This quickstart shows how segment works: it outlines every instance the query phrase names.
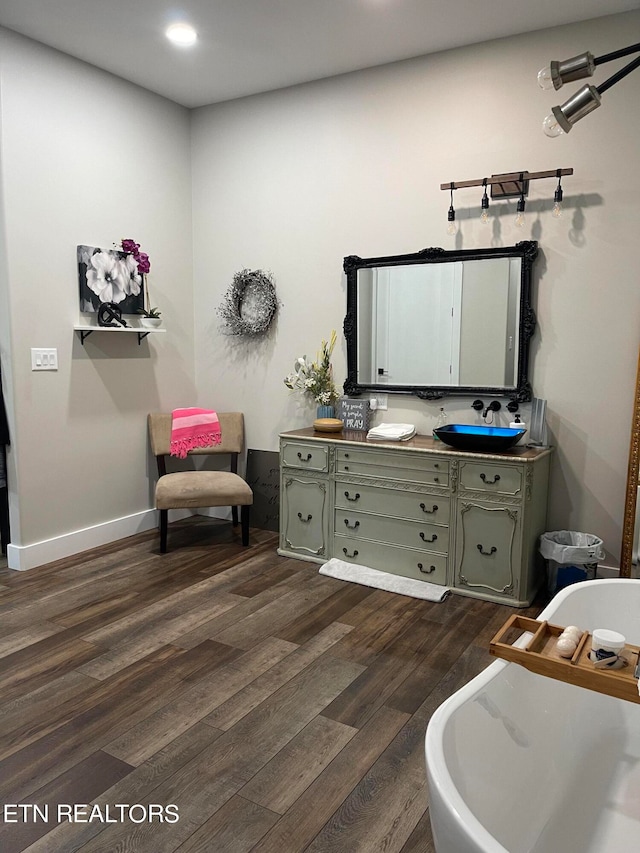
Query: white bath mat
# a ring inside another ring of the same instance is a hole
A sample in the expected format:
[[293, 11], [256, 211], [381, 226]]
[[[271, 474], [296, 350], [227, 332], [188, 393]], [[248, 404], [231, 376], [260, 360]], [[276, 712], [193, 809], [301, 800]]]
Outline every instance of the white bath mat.
[[440, 602], [446, 597], [450, 590], [446, 587], [393, 574], [367, 567], [346, 562], [336, 558], [333, 558], [319, 568], [319, 572], [325, 575], [391, 592], [435, 602]]

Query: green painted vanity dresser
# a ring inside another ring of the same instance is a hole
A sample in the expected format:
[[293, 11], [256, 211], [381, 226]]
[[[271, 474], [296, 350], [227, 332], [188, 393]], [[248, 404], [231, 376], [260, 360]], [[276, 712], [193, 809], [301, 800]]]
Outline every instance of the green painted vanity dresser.
[[361, 432], [321, 433], [307, 427], [280, 435], [280, 537], [278, 554], [322, 563], [333, 557], [412, 578], [448, 586], [457, 593], [520, 607], [529, 606], [544, 579], [543, 561], [538, 552], [538, 538], [546, 529], [546, 513], [551, 449], [519, 447], [499, 453], [462, 452], [451, 448], [428, 436], [417, 436], [406, 442], [372, 442]]

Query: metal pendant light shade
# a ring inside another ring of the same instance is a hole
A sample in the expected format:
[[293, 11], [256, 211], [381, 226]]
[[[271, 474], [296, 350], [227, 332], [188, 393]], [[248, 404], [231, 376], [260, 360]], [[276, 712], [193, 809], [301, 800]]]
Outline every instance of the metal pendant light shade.
[[[634, 59], [598, 86], [586, 85], [579, 90], [561, 106], [555, 106], [543, 122], [543, 131], [547, 136], [554, 138], [569, 132], [574, 124], [586, 115], [600, 106], [602, 94], [640, 66], [640, 55]], [[597, 66], [634, 54], [640, 54], [640, 42], [595, 58], [589, 51], [560, 62], [554, 61], [538, 73], [538, 83], [543, 89], [560, 88], [565, 83], [593, 75]]]
[[588, 84], [580, 89], [562, 105], [553, 107], [552, 112], [557, 122], [565, 133], [569, 132], [575, 123], [601, 105], [601, 97], [599, 92], [596, 87]]
[[595, 58], [591, 52], [585, 52], [569, 59], [561, 61], [552, 61], [549, 66], [551, 79], [554, 87], [557, 90], [561, 88], [563, 84], [588, 77], [593, 76], [595, 69]]

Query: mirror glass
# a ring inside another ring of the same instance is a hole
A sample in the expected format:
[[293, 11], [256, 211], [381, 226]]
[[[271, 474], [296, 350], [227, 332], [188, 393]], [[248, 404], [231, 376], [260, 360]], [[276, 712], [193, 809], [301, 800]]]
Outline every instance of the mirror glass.
[[449, 394], [488, 393], [508, 395], [522, 403], [532, 398], [527, 376], [528, 344], [535, 325], [535, 316], [530, 304], [531, 268], [537, 253], [537, 242], [526, 242], [508, 248], [450, 251], [430, 248], [414, 254], [363, 259], [356, 256], [345, 257], [348, 307], [344, 328], [347, 341], [348, 376], [344, 392], [357, 395], [365, 390], [381, 390], [416, 394], [421, 397], [436, 399]]

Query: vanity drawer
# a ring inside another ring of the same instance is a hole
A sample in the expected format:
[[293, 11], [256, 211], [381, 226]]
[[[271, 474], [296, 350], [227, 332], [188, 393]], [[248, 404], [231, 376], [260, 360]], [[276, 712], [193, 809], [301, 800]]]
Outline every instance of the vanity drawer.
[[334, 539], [333, 555], [339, 559], [398, 575], [442, 585], [446, 584], [447, 570], [447, 557], [443, 555], [419, 551], [392, 545], [388, 545], [336, 535]]
[[338, 464], [361, 463], [372, 465], [395, 468], [397, 466], [415, 471], [428, 471], [449, 474], [449, 464], [448, 460], [413, 452], [400, 453], [396, 451], [388, 452], [356, 448], [352, 449], [338, 448], [336, 457]]
[[421, 464], [414, 465], [414, 461], [423, 463], [423, 460], [403, 457], [395, 460], [386, 455], [360, 453], [357, 458], [352, 458], [352, 453], [339, 453], [336, 462], [336, 473], [352, 474], [396, 481], [416, 482], [442, 486], [447, 486], [449, 482], [448, 462]]
[[460, 462], [460, 485], [461, 489], [474, 490], [489, 493], [503, 494], [517, 496], [521, 495], [523, 490], [524, 472], [521, 465], [505, 465], [488, 460], [484, 462]]
[[329, 450], [327, 445], [312, 443], [299, 443], [286, 441], [282, 443], [281, 452], [282, 464], [287, 467], [318, 472], [327, 472], [329, 465]]
[[344, 463], [339, 462], [336, 467], [337, 473], [352, 474], [380, 479], [386, 479], [398, 482], [412, 482], [447, 487], [449, 483], [448, 473], [444, 473], [396, 467], [374, 466], [361, 463], [348, 462]]
[[447, 555], [449, 546], [449, 527], [395, 518], [391, 518], [353, 511], [338, 509], [335, 512], [335, 533], [345, 535], [355, 539], [366, 539], [421, 550], [433, 551]]
[[336, 508], [381, 514], [383, 515], [429, 522], [433, 524], [448, 524], [450, 513], [449, 498], [422, 492], [407, 492], [365, 485], [358, 485], [336, 480], [335, 501]]

